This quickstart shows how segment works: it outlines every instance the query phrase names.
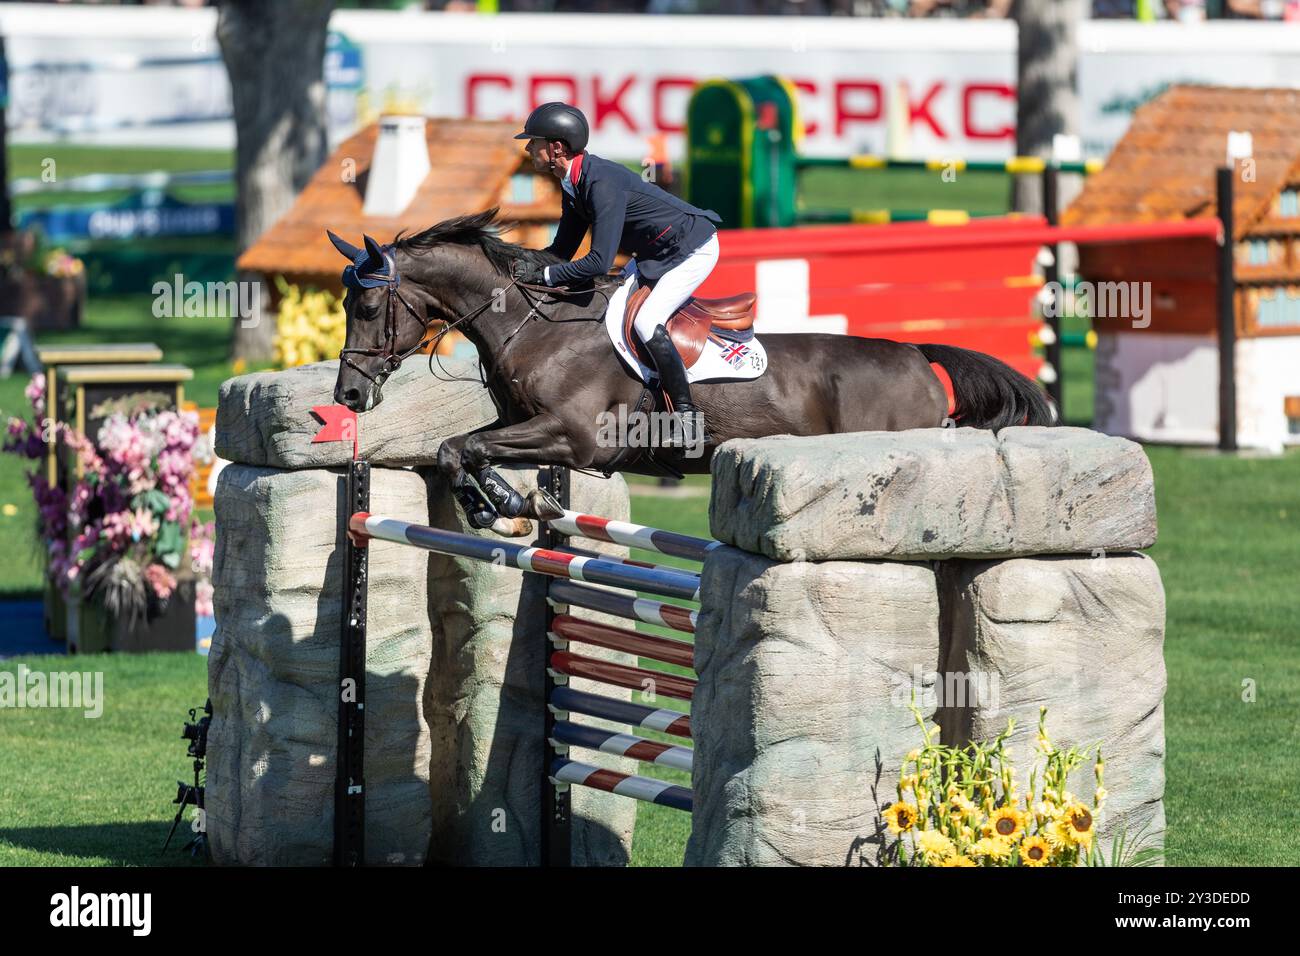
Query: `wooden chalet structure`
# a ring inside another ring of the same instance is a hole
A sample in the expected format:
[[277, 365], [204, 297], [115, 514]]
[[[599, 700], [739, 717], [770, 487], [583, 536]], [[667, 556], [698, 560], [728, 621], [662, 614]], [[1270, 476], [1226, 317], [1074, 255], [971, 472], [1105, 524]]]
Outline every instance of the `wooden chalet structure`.
[[[430, 169], [400, 214], [368, 216], [363, 212], [382, 118], [340, 144], [311, 179], [288, 212], [237, 259], [237, 268], [263, 274], [269, 280], [278, 275], [293, 283], [342, 293], [341, 274], [346, 262], [326, 238], [327, 228], [359, 246], [363, 232], [382, 242], [390, 242], [399, 231], [417, 232], [446, 219], [499, 207], [501, 219], [518, 224], [501, 234], [508, 240], [538, 247], [548, 244], [560, 215], [560, 188], [557, 179], [536, 173], [515, 135], [517, 123], [463, 119], [427, 118], [424, 127]], [[273, 309], [279, 300], [274, 281], [269, 281]]]
[[[1062, 215], [1062, 225], [1110, 225], [1217, 217], [1215, 170], [1226, 163], [1229, 133], [1250, 133], [1253, 158], [1236, 162], [1233, 209], [1238, 434], [1242, 444], [1276, 448], [1300, 440], [1300, 269], [1300, 90], [1178, 85], [1140, 108], [1101, 171], [1088, 178], [1081, 194]], [[1087, 244], [1079, 248], [1079, 274], [1090, 282], [1150, 283], [1149, 324], [1139, 329], [1129, 316], [1093, 317], [1098, 334], [1095, 427], [1147, 440], [1197, 443], [1214, 441], [1217, 371], [1216, 250], [1212, 242], [1190, 239]]]

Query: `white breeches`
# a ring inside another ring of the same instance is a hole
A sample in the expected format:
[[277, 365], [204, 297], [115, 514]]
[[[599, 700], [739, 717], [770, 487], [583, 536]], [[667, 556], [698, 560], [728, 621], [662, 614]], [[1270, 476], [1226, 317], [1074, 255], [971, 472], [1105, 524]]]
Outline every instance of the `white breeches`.
[[[687, 259], [664, 274], [656, 283], [637, 314], [634, 325], [637, 336], [643, 341], [649, 340], [658, 326], [664, 324], [694, 293], [712, 271], [719, 259], [719, 242], [716, 234], [691, 253]], [[636, 260], [632, 259], [624, 266], [623, 275], [632, 277], [611, 296], [610, 309], [625, 310], [627, 296], [636, 288]]]

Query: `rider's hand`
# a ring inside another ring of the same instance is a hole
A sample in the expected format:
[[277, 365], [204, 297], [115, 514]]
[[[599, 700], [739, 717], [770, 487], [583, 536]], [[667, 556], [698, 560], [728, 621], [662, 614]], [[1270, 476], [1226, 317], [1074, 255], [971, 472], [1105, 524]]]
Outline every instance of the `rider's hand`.
[[538, 285], [544, 283], [544, 269], [540, 266], [528, 263], [523, 260], [516, 260], [512, 267], [512, 271], [516, 280], [525, 284]]

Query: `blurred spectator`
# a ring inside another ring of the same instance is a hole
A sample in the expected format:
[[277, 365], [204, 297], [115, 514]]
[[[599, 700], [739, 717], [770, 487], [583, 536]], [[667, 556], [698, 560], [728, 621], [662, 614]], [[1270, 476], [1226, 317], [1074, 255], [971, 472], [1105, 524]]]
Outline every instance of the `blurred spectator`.
[[911, 0], [908, 15], [914, 17], [958, 17], [981, 18], [1005, 18], [1011, 13], [1012, 0]]

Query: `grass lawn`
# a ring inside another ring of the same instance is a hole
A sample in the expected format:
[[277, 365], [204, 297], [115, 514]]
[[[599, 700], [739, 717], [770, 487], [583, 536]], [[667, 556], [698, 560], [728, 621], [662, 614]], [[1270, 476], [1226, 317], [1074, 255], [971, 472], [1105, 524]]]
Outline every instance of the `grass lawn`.
[[[1181, 865], [1300, 864], [1300, 852], [1291, 836], [1300, 826], [1300, 811], [1290, 799], [1300, 779], [1300, 754], [1293, 745], [1300, 692], [1292, 575], [1300, 553], [1300, 453], [1277, 459], [1229, 458], [1175, 448], [1148, 448], [1156, 477], [1161, 539], [1151, 553], [1161, 569], [1168, 600], [1166, 651], [1169, 685], [1166, 701], [1168, 862]], [[0, 865], [60, 864], [120, 865], [185, 864], [180, 853], [157, 856], [171, 818], [175, 782], [191, 772], [179, 728], [187, 710], [206, 699], [205, 660], [195, 655], [150, 655], [77, 661], [103, 671], [108, 707], [97, 721], [66, 710], [0, 711]], [[231, 373], [224, 359], [229, 330], [227, 321], [152, 317], [147, 296], [96, 297], [91, 301], [86, 328], [41, 341], [155, 341], [172, 361], [192, 365], [197, 373], [186, 394], [206, 406], [214, 403], [218, 384]], [[964, 174], [948, 193], [935, 193], [932, 173], [910, 172], [809, 182], [809, 204], [940, 206], [995, 212], [1006, 207], [1006, 177]], [[30, 533], [34, 516], [20, 461], [0, 454], [0, 504], [14, 504], [18, 513], [0, 517], [0, 597], [36, 596], [41, 582]], [[634, 850], [635, 865], [679, 865], [690, 821], [670, 809], [640, 804]], [[633, 496], [633, 518], [642, 522], [706, 536], [708, 497]], [[1070, 424], [1088, 424], [1092, 410], [1091, 355], [1082, 349], [1065, 351], [1065, 416]], [[0, 413], [26, 414], [22, 380], [0, 380]], [[108, 169], [103, 156], [86, 158], [73, 150], [60, 158], [60, 174]], [[22, 662], [41, 671], [69, 666], [66, 658], [29, 658]], [[14, 175], [34, 175], [40, 170], [27, 159], [15, 163]], [[216, 168], [215, 157], [194, 157], [188, 168]], [[685, 775], [643, 766], [642, 771], [685, 782]], [[1245, 681], [1255, 682], [1255, 703], [1241, 700]], [[688, 486], [707, 487], [707, 479], [690, 479]]]

